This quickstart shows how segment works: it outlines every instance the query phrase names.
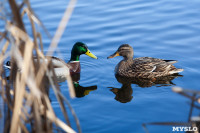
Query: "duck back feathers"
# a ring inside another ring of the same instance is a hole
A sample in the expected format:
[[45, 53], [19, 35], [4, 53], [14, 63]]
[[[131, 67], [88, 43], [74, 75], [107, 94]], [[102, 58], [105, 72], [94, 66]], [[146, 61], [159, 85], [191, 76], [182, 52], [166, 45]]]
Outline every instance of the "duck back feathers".
[[141, 57], [139, 58], [124, 60], [120, 61], [118, 65], [116, 66], [115, 71], [116, 74], [127, 77], [144, 78], [151, 78], [165, 76], [169, 75], [183, 71], [183, 69], [178, 69], [172, 65], [178, 61], [172, 60], [164, 60], [156, 58], [148, 57]]

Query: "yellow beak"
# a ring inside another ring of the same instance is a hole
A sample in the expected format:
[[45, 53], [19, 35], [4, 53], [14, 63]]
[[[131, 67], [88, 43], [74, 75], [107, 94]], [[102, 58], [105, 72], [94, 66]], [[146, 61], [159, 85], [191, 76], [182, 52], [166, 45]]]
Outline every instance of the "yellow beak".
[[91, 53], [89, 49], [88, 49], [86, 53], [84, 53], [90, 57], [95, 58], [93, 59], [97, 59], [97, 57]]
[[107, 58], [107, 59], [117, 57], [115, 56], [120, 56], [119, 53], [120, 52], [115, 52], [115, 53], [111, 55], [108, 57]]

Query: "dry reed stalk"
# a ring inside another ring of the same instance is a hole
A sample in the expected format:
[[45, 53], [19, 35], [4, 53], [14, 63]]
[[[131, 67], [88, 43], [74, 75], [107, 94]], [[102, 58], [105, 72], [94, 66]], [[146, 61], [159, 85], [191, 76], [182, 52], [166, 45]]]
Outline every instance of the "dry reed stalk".
[[[157, 122], [145, 123], [142, 125], [146, 133], [149, 133], [149, 131], [147, 127], [147, 125], [151, 125], [164, 126], [178, 126], [191, 127], [191, 128], [195, 127], [199, 128], [200, 119], [200, 115], [196, 116], [192, 116], [193, 113], [195, 108], [198, 110], [200, 110], [200, 105], [199, 107], [200, 101], [199, 103], [200, 99], [200, 91], [196, 90], [186, 89], [179, 87], [175, 86], [177, 87], [172, 87], [172, 91], [181, 95], [191, 100], [189, 103], [190, 105], [190, 110], [188, 114], [188, 121], [182, 122], [178, 121], [178, 122], [173, 121], [167, 122]], [[196, 133], [199, 133], [198, 129], [197, 131], [193, 131]]]
[[[67, 7], [66, 8], [66, 9], [61, 21], [60, 22], [55, 34], [55, 35], [52, 40], [47, 55], [52, 55], [53, 53], [54, 50], [55, 52], [55, 48], [56, 48], [63, 33], [66, 27], [72, 13], [74, 8], [77, 1], [78, 0], [70, 0], [70, 1]], [[69, 88], [70, 95], [73, 99], [75, 97], [75, 93], [74, 88], [72, 84], [69, 82], [72, 82], [72, 80], [70, 76], [67, 76], [67, 80]]]
[[59, 96], [65, 101], [69, 108], [75, 120], [77, 127], [79, 133], [81, 132], [80, 123], [78, 119], [78, 117], [77, 117], [75, 112], [71, 106], [69, 101], [61, 94], [63, 93], [58, 92]]
[[[5, 43], [0, 54], [0, 65], [1, 63], [0, 72], [1, 94], [7, 108], [6, 119], [4, 128], [4, 132], [52, 132], [53, 130], [52, 126], [55, 124], [63, 130], [63, 131], [72, 133], [76, 132], [70, 127], [70, 121], [68, 117], [67, 111], [64, 103], [67, 103], [69, 109], [72, 113], [77, 124], [78, 132], [81, 132], [80, 125], [77, 117], [74, 111], [65, 97], [61, 94], [60, 89], [57, 83], [54, 70], [50, 59], [47, 63], [40, 64], [42, 63], [39, 61], [35, 61], [34, 58], [44, 60], [45, 56], [42, 51], [43, 51], [42, 38], [39, 32], [35, 29], [35, 24], [41, 25], [47, 34], [48, 34], [47, 30], [42, 23], [34, 13], [28, 0], [24, 0], [19, 7], [14, 0], [9, 0], [10, 5], [13, 17], [13, 21], [11, 22], [5, 20], [6, 26], [6, 31], [1, 33], [0, 41]], [[76, 0], [71, 0], [59, 25], [55, 35], [49, 48], [49, 50], [55, 50], [66, 26], [73, 10], [76, 2]], [[51, 105], [51, 103], [48, 97], [48, 92], [49, 86], [52, 86], [55, 95], [59, 104], [64, 117], [68, 124], [66, 124], [58, 118], [57, 118]], [[26, 31], [25, 27], [23, 23], [22, 18], [26, 13], [29, 19], [32, 30], [32, 34], [33, 42], [30, 38]], [[9, 81], [6, 80], [6, 73], [3, 64], [4, 60], [8, 58], [9, 55], [11, 59], [11, 70], [10, 74]], [[70, 74], [66, 75], [68, 84], [70, 91], [70, 96], [74, 98], [75, 94]], [[31, 129], [27, 128], [27, 124], [31, 125]], [[47, 54], [52, 56], [53, 52], [52, 51]], [[37, 55], [33, 55], [33, 51], [35, 51]], [[9, 45], [12, 47], [8, 50]], [[22, 10], [22, 13], [19, 11]]]
[[[61, 109], [63, 113], [64, 117], [67, 122], [69, 126], [71, 126], [67, 113], [67, 111], [64, 105], [64, 102], [63, 101], [58, 94], [59, 91], [60, 93], [60, 90], [58, 84], [55, 82], [53, 82], [57, 79], [50, 78], [50, 73], [47, 73], [48, 78], [51, 84], [52, 84], [52, 89], [53, 87], [54, 92], [59, 103]], [[51, 72], [55, 75], [54, 71]]]

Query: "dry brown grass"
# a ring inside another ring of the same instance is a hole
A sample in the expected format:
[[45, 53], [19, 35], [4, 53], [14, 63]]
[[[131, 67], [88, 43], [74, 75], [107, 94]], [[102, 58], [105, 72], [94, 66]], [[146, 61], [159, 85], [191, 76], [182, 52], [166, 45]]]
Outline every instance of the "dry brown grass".
[[[1, 19], [6, 23], [5, 30], [0, 33], [0, 42], [3, 46], [0, 55], [0, 65], [1, 63], [0, 71], [1, 97], [6, 105], [7, 107], [6, 112], [0, 112], [5, 121], [4, 126], [4, 132], [26, 132], [54, 132], [56, 126], [58, 127], [57, 132], [62, 131], [72, 133], [76, 131], [71, 128], [67, 110], [71, 111], [71, 113], [74, 117], [77, 125], [77, 131], [81, 133], [79, 122], [74, 111], [70, 105], [67, 99], [61, 94], [60, 89], [56, 81], [56, 79], [52, 64], [50, 59], [46, 62], [35, 61], [34, 58], [45, 59], [45, 54], [44, 56], [43, 49], [42, 38], [40, 34], [36, 29], [36, 25], [43, 27], [43, 28], [51, 39], [51, 35], [47, 31], [41, 21], [35, 15], [28, 0], [25, 0], [18, 6], [14, 0], [9, 0], [8, 3], [10, 5], [10, 9], [12, 16], [11, 20], [8, 20], [5, 12], [4, 6], [6, 2], [2, 3], [0, 8], [1, 15]], [[54, 51], [57, 46], [60, 39], [69, 19], [74, 8], [76, 0], [71, 0], [58, 27], [56, 33], [52, 39], [49, 49], [52, 51], [47, 54], [52, 55]], [[50, 86], [53, 88], [54, 93], [60, 106], [60, 110], [62, 111], [65, 122], [60, 120], [56, 115], [54, 110], [49, 99], [48, 91]], [[11, 68], [10, 73], [9, 80], [7, 80], [5, 70], [3, 66], [4, 62], [7, 58], [11, 58]], [[32, 30], [32, 36], [27, 34], [22, 18], [27, 14]], [[66, 76], [70, 94], [71, 98], [75, 96], [75, 94], [71, 78], [69, 74]], [[26, 128], [29, 124], [31, 128]]]

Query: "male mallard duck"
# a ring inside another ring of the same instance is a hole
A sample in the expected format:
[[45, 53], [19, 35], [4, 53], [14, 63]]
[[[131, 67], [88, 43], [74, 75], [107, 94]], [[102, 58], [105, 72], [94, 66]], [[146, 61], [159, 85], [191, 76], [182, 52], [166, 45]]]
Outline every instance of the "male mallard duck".
[[115, 68], [115, 73], [118, 75], [126, 77], [141, 78], [146, 78], [148, 79], [160, 77], [170, 75], [181, 72], [184, 70], [182, 69], [177, 69], [175, 66], [171, 65], [175, 63], [178, 61], [172, 60], [164, 60], [156, 58], [148, 57], [142, 57], [133, 59], [133, 49], [130, 45], [126, 44], [124, 44], [120, 46], [116, 52], [108, 57], [106, 58], [112, 58], [118, 56], [123, 56], [124, 59], [118, 63], [118, 64]]
[[[80, 65], [80, 60], [79, 62], [80, 55], [85, 54], [95, 59], [97, 59], [97, 57], [91, 53], [86, 44], [85, 44], [81, 42], [76, 42], [78, 43], [75, 43], [71, 51], [71, 57], [69, 62], [67, 63], [63, 60], [56, 57], [47, 56], [46, 59], [51, 58], [52, 60], [52, 61], [56, 76], [59, 78], [65, 78], [65, 77], [68, 72], [66, 68], [66, 67], [69, 68], [70, 72], [70, 74], [73, 74], [80, 73], [81, 68]], [[8, 61], [5, 66], [6, 67], [10, 69], [10, 62]]]

